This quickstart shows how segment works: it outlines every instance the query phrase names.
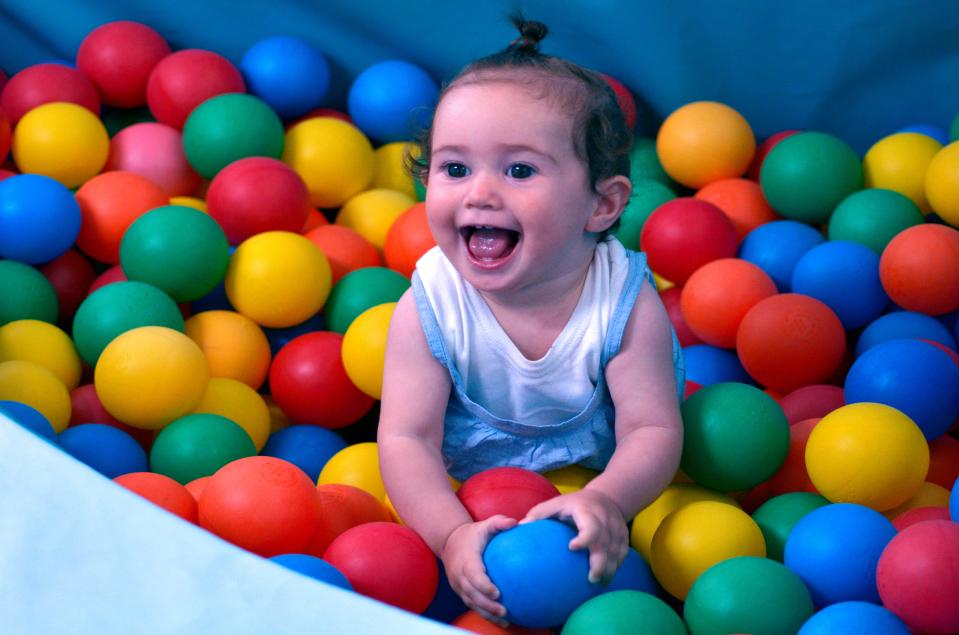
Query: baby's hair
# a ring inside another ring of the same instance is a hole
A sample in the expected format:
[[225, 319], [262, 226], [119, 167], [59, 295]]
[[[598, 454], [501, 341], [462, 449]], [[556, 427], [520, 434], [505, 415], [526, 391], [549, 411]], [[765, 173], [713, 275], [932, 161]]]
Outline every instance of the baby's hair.
[[[461, 70], [442, 90], [437, 105], [450, 90], [457, 86], [492, 81], [521, 81], [525, 84], [538, 84], [543, 98], [553, 99], [573, 116], [573, 144], [576, 154], [587, 163], [590, 186], [595, 193], [598, 182], [615, 175], [630, 176], [629, 152], [632, 139], [614, 92], [601, 75], [564, 59], [540, 53], [539, 42], [549, 33], [545, 24], [526, 20], [519, 11], [510, 15], [510, 20], [519, 32], [519, 36], [505, 49], [474, 61]], [[406, 163], [412, 173], [426, 183], [431, 161], [432, 126], [421, 132], [406, 158]], [[606, 233], [616, 228], [618, 221]]]

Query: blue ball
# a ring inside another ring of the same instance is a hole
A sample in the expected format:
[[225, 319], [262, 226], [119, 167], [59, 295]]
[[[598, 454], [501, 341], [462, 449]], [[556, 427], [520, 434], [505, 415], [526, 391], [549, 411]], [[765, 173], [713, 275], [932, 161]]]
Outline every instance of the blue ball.
[[229, 311], [235, 311], [235, 309], [231, 304], [225, 291], [225, 285], [222, 281], [207, 294], [191, 303], [191, 313], [194, 315], [206, 311], [220, 310]]
[[399, 60], [387, 60], [368, 67], [357, 76], [348, 92], [348, 113], [356, 125], [368, 136], [382, 143], [412, 139], [419, 130], [427, 126], [439, 92], [439, 87], [426, 71], [411, 63]]
[[52, 178], [34, 174], [24, 174], [10, 177], [0, 182], [0, 257], [33, 265], [45, 263], [55, 259], [67, 251], [75, 241], [80, 231], [81, 217], [80, 206], [69, 189]]
[[39, 436], [51, 442], [56, 443], [57, 437], [52, 425], [45, 416], [34, 408], [26, 404], [20, 402], [8, 400], [0, 400], [0, 413], [4, 414], [17, 423]]
[[332, 456], [347, 446], [346, 441], [333, 431], [314, 425], [295, 425], [277, 431], [271, 435], [261, 452], [262, 455], [280, 458], [300, 467], [315, 483], [321, 470]]
[[623, 590], [641, 591], [657, 597], [662, 597], [662, 591], [652, 572], [650, 567], [635, 549], [630, 548], [623, 563], [610, 582], [606, 586], [599, 589], [600, 594]]
[[857, 633], [867, 633], [871, 635], [910, 635], [911, 631], [900, 618], [884, 607], [868, 602], [850, 601], [834, 604], [814, 614], [798, 631], [798, 635], [841, 635]]
[[149, 471], [149, 466], [146, 452], [129, 434], [118, 428], [104, 424], [88, 423], [67, 428], [59, 436], [60, 445], [70, 455], [110, 479], [127, 473]]
[[250, 93], [260, 98], [272, 107], [281, 118], [288, 119], [299, 117], [320, 106], [328, 91], [330, 82], [330, 70], [328, 62], [319, 49], [303, 39], [290, 36], [276, 36], [260, 40], [248, 49], [240, 61], [239, 68], [243, 75]]
[[944, 145], [948, 145], [950, 141], [948, 132], [940, 127], [929, 124], [913, 124], [902, 128], [896, 132], [913, 132], [923, 134], [932, 138]]
[[576, 530], [557, 520], [547, 519], [523, 524], [497, 534], [489, 541], [483, 557], [488, 576], [501, 593], [499, 601], [507, 608], [506, 620], [517, 625], [535, 628], [548, 628], [562, 624], [578, 606], [595, 595], [598, 588], [588, 582], [589, 563], [587, 550], [570, 551], [568, 544], [576, 535]]
[[733, 382], [744, 383], [752, 385], [753, 381], [743, 367], [735, 352], [706, 344], [695, 344], [683, 348], [683, 355], [685, 363], [686, 379], [702, 386], [725, 382]]
[[950, 497], [950, 515], [953, 521], [959, 522], [959, 479], [958, 477], [955, 483], [954, 483]]
[[438, 560], [439, 580], [437, 590], [430, 604], [422, 614], [424, 617], [445, 623], [449, 623], [469, 610], [461, 598], [452, 588], [442, 562]]
[[807, 295], [819, 300], [828, 306], [837, 314], [845, 329], [856, 329], [871, 322], [881, 315], [889, 304], [889, 299], [882, 286], [879, 275], [880, 256], [866, 245], [850, 241], [828, 241], [809, 249], [797, 262], [791, 278], [791, 292]]
[[886, 404], [901, 411], [912, 419], [921, 429], [927, 440], [933, 440], [946, 433], [959, 416], [959, 368], [944, 351], [931, 344], [917, 340], [897, 339], [881, 343], [866, 351], [854, 361], [846, 376], [844, 388], [845, 403], [872, 402]]
[[325, 318], [322, 313], [318, 313], [313, 316], [302, 323], [293, 326], [281, 328], [264, 328], [262, 329], [267, 338], [271, 351], [272, 356], [275, 357], [282, 347], [297, 337], [304, 334], [327, 329], [326, 328]]
[[294, 571], [328, 584], [352, 591], [353, 587], [345, 576], [330, 563], [318, 557], [305, 554], [292, 553], [278, 555], [268, 558], [272, 561]]
[[891, 521], [877, 511], [858, 504], [837, 503], [824, 506], [809, 512], [792, 529], [786, 541], [784, 552], [784, 564], [801, 578], [809, 589], [816, 606], [822, 607], [841, 602], [859, 600], [878, 604], [881, 602], [876, 583], [876, 568], [883, 550], [897, 532]]
[[782, 294], [791, 291], [791, 280], [794, 268], [804, 254], [812, 248], [826, 241], [825, 237], [818, 231], [809, 225], [794, 220], [781, 220], [763, 224], [749, 232], [740, 244], [738, 256], [760, 267], [770, 276]]
[[860, 356], [867, 350], [883, 342], [894, 339], [924, 339], [937, 342], [955, 351], [957, 347], [956, 340], [946, 327], [936, 318], [921, 313], [908, 311], [896, 311], [881, 316], [868, 325], [861, 333], [856, 344], [855, 353], [856, 357]]

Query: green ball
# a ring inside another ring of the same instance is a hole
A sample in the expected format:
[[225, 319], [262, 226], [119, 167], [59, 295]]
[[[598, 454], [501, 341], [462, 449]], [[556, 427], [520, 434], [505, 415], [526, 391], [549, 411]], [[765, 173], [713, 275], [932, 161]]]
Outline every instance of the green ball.
[[773, 398], [755, 387], [743, 383], [728, 382], [709, 385], [699, 390], [683, 402], [681, 409], [685, 432], [681, 468], [700, 485], [725, 492], [748, 489], [770, 478], [782, 464], [788, 452], [790, 441], [789, 424], [783, 411]]
[[829, 219], [828, 236], [829, 240], [843, 240], [857, 242], [865, 245], [880, 255], [892, 238], [906, 228], [924, 223], [925, 219], [919, 208], [910, 198], [896, 191], [878, 188], [870, 188], [853, 193], [839, 203]]
[[58, 316], [58, 301], [56, 293], [51, 283], [42, 273], [32, 266], [12, 260], [0, 260], [0, 326], [12, 321], [24, 319], [33, 319], [55, 324]]
[[416, 199], [419, 202], [425, 201], [426, 191], [426, 186], [418, 176], [414, 176], [413, 180], [414, 188]]
[[630, 152], [630, 178], [635, 183], [642, 180], [652, 180], [657, 181], [668, 187], [673, 191], [677, 191], [680, 186], [667, 174], [661, 164], [657, 153], [655, 140], [647, 137], [635, 137]]
[[230, 254], [228, 241], [222, 229], [212, 217], [192, 207], [172, 205], [156, 208], [139, 217], [124, 234], [120, 248], [120, 262], [127, 279], [149, 283], [162, 290], [177, 302], [187, 302], [203, 298], [223, 280], [229, 263]]
[[384, 267], [367, 267], [351, 271], [342, 277], [332, 289], [325, 305], [324, 311], [327, 329], [340, 333], [344, 333], [356, 317], [371, 307], [385, 303], [396, 302], [410, 286], [410, 281], [400, 273]]
[[830, 502], [820, 495], [808, 492], [792, 492], [770, 498], [751, 515], [762, 531], [767, 547], [767, 556], [779, 562], [783, 562], [785, 543], [792, 528], [808, 513]]
[[767, 201], [783, 217], [816, 225], [826, 222], [836, 206], [849, 195], [863, 187], [863, 170], [861, 160], [848, 144], [834, 136], [819, 132], [802, 132], [790, 136], [777, 143], [765, 158], [760, 173], [760, 184]]
[[628, 249], [639, 250], [639, 239], [644, 224], [653, 211], [664, 203], [675, 198], [675, 193], [660, 181], [648, 179], [633, 180], [633, 188], [630, 200], [620, 218], [620, 225], [613, 233]]
[[635, 633], [646, 633], [660, 635], [686, 635], [687, 631], [682, 621], [675, 611], [659, 598], [644, 592], [629, 590], [620, 590], [599, 595], [583, 603], [572, 613], [561, 631], [561, 635], [593, 635], [599, 633], [606, 635], [631, 635]]
[[256, 455], [256, 449], [249, 435], [238, 425], [229, 419], [220, 415], [203, 413], [187, 415], [172, 422], [159, 432], [150, 450], [150, 463], [151, 471], [165, 475], [185, 485], [198, 478], [211, 475], [226, 464], [238, 459]]
[[953, 119], [950, 126], [949, 133], [949, 137], [950, 143], [954, 141], [959, 140], [959, 113]]
[[239, 159], [255, 156], [280, 158], [284, 145], [284, 127], [279, 117], [262, 99], [246, 94], [230, 93], [216, 96], [204, 101], [191, 112], [186, 121], [182, 130], [184, 151], [188, 161], [195, 171], [210, 180], [225, 166]]
[[75, 344], [80, 355], [91, 367], [95, 367], [101, 352], [115, 337], [132, 329], [144, 326], [164, 326], [184, 333], [184, 321], [180, 310], [171, 298], [161, 290], [151, 285], [135, 281], [122, 281], [106, 285], [96, 290], [83, 300], [75, 314], [72, 331]]
[[782, 564], [766, 558], [743, 556], [724, 560], [706, 570], [693, 584], [686, 598], [684, 609], [684, 619], [691, 635], [727, 635], [731, 633], [748, 633], [752, 635], [795, 635], [802, 625], [815, 611], [809, 591], [800, 578]]

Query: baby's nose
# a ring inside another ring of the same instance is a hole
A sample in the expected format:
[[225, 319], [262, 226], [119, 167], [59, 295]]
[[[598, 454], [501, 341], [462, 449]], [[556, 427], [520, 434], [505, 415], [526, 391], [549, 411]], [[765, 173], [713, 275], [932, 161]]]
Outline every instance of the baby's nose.
[[501, 205], [501, 197], [497, 180], [494, 176], [482, 172], [480, 173], [475, 173], [471, 179], [470, 186], [466, 199], [466, 205], [470, 207], [489, 208], [494, 208]]

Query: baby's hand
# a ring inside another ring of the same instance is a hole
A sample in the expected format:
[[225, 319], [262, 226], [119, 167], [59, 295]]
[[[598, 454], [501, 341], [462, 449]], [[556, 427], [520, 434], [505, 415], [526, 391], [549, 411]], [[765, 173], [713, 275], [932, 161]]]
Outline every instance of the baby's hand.
[[495, 601], [499, 598], [499, 592], [487, 575], [483, 559], [483, 553], [488, 542], [496, 534], [518, 524], [515, 519], [502, 515], [497, 515], [482, 521], [464, 524], [454, 529], [447, 539], [441, 555], [451, 587], [463, 600], [465, 604], [486, 619], [505, 627], [507, 623], [504, 619], [506, 612], [505, 606]]
[[552, 517], [562, 520], [572, 520], [578, 530], [578, 535], [568, 544], [571, 550], [589, 548], [589, 582], [606, 584], [620, 567], [628, 552], [628, 537], [627, 528], [621, 510], [609, 496], [594, 490], [584, 489], [579, 491], [549, 499], [533, 507], [522, 521], [524, 523]]

